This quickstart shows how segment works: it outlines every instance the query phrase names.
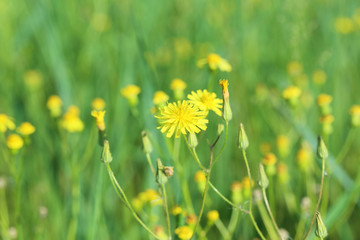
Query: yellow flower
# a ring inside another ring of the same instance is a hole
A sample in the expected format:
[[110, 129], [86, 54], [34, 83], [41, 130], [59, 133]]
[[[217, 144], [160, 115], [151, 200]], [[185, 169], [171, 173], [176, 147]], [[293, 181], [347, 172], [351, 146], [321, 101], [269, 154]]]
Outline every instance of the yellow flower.
[[336, 31], [341, 34], [348, 34], [354, 31], [355, 27], [353, 22], [352, 19], [351, 19], [347, 17], [338, 17], [335, 21], [334, 26]]
[[221, 110], [223, 100], [216, 98], [216, 94], [214, 93], [209, 93], [206, 89], [204, 90], [197, 90], [196, 92], [192, 91], [187, 97], [188, 98], [190, 102], [197, 106], [202, 110], [207, 112], [210, 110], [214, 111], [217, 115], [221, 116], [222, 114]]
[[167, 132], [166, 137], [170, 138], [175, 132], [175, 137], [179, 138], [181, 134], [193, 133], [197, 133], [202, 130], [206, 131], [208, 120], [204, 118], [206, 117], [206, 112], [198, 110], [198, 107], [185, 100], [184, 101], [175, 103], [170, 103], [166, 106], [160, 108], [160, 115], [155, 117], [159, 119], [161, 125], [157, 128], [162, 130], [160, 131], [163, 133]]
[[64, 114], [62, 122], [62, 127], [69, 132], [80, 132], [82, 131], [84, 127], [83, 123], [79, 117], [80, 110], [75, 106], [70, 106], [65, 114]]
[[147, 202], [148, 202], [152, 205], [162, 205], [162, 199], [158, 192], [153, 189], [148, 189], [143, 193], [145, 193], [145, 197]]
[[171, 213], [175, 216], [176, 216], [182, 213], [183, 211], [181, 207], [179, 206], [175, 206], [171, 209]]
[[277, 166], [277, 171], [278, 177], [280, 182], [283, 183], [283, 184], [288, 182], [289, 181], [289, 177], [288, 168], [286, 164], [280, 162]]
[[208, 221], [210, 222], [214, 222], [219, 219], [219, 212], [216, 210], [211, 210], [213, 211], [209, 211], [207, 215]]
[[[250, 181], [248, 177], [244, 177], [241, 184], [242, 185], [244, 189], [249, 189], [250, 187]], [[253, 188], [254, 184], [254, 182], [252, 179], [251, 181], [251, 185]]]
[[276, 140], [278, 152], [279, 152], [280, 156], [285, 157], [289, 154], [290, 150], [290, 141], [288, 137], [284, 135], [279, 135]]
[[18, 127], [17, 132], [18, 132], [22, 135], [24, 136], [28, 136], [34, 133], [35, 132], [35, 128], [32, 124], [28, 122], [25, 122], [23, 123]]
[[23, 139], [18, 135], [16, 134], [12, 134], [8, 136], [7, 141], [6, 143], [9, 149], [14, 150], [18, 150], [23, 147], [24, 141], [23, 143]]
[[157, 91], [157, 93], [156, 91], [153, 97], [153, 103], [158, 106], [161, 106], [165, 104], [169, 99], [169, 97], [165, 92], [161, 91]]
[[187, 86], [187, 85], [183, 80], [176, 78], [174, 79], [173, 79], [170, 85], [170, 89], [174, 91], [177, 90], [184, 90]]
[[52, 117], [59, 117], [61, 114], [62, 101], [57, 95], [53, 95], [49, 97], [47, 103], [47, 107], [50, 111]]
[[270, 165], [274, 165], [277, 161], [277, 160], [276, 156], [272, 153], [267, 153], [264, 157], [262, 161], [265, 166]]
[[120, 90], [121, 95], [126, 98], [131, 106], [136, 106], [138, 102], [138, 95], [139, 95], [141, 91], [140, 87], [132, 84], [125, 87]]
[[231, 72], [232, 70], [232, 68], [228, 61], [222, 58], [218, 55], [213, 53], [211, 53], [206, 57], [208, 58], [201, 59], [197, 62], [197, 66], [201, 68], [205, 65], [207, 64], [210, 70], [213, 71], [217, 70], [218, 68], [220, 71], [227, 72]]
[[235, 192], [237, 191], [241, 191], [242, 189], [242, 183], [238, 181], [234, 181], [231, 186], [231, 191]]
[[197, 182], [205, 182], [206, 180], [206, 176], [204, 172], [200, 170], [196, 172], [194, 176], [194, 180]]
[[104, 110], [106, 105], [105, 101], [101, 98], [95, 98], [92, 102], [91, 104], [93, 109], [96, 110]]
[[317, 99], [317, 102], [318, 106], [322, 106], [329, 105], [332, 101], [332, 96], [325, 94], [320, 94]]
[[94, 110], [91, 112], [91, 116], [93, 116], [96, 120], [97, 128], [101, 131], [105, 131], [105, 124], [104, 120], [105, 112], [107, 111], [100, 111]]
[[354, 105], [350, 108], [350, 112], [349, 110], [351, 116], [360, 116], [360, 105]]
[[320, 123], [325, 124], [331, 124], [334, 120], [334, 116], [330, 114], [327, 115], [319, 117], [321, 118], [319, 119]]
[[305, 142], [306, 143], [303, 143], [301, 148], [298, 151], [296, 155], [296, 160], [301, 170], [305, 171], [305, 172], [310, 170], [312, 165], [313, 159], [313, 154], [312, 149], [310, 144]]
[[220, 80], [219, 83], [222, 88], [223, 104], [223, 119], [227, 122], [231, 120], [232, 118], [232, 111], [230, 105], [229, 95], [228, 86], [229, 84], [227, 79], [222, 79], [224, 80]]
[[186, 226], [181, 226], [183, 227], [179, 227], [175, 229], [175, 233], [178, 237], [178, 238], [182, 240], [186, 240], [190, 239], [193, 233], [193, 231], [190, 227]]
[[15, 125], [13, 121], [12, 121], [10, 117], [5, 114], [0, 114], [0, 132], [6, 132], [8, 129], [11, 130], [15, 129], [16, 126]]
[[313, 72], [312, 78], [314, 83], [320, 85], [324, 84], [326, 81], [326, 79], [327, 77], [325, 72], [321, 70], [316, 70], [318, 71]]
[[299, 98], [299, 97], [301, 94], [301, 89], [298, 87], [294, 86], [290, 86], [288, 87], [283, 91], [282, 95], [284, 99], [288, 100], [295, 99]]
[[189, 214], [188, 216], [187, 214], [186, 221], [185, 219], [186, 224], [191, 225], [195, 225], [197, 221], [197, 216], [194, 214]]
[[288, 63], [287, 67], [287, 71], [290, 76], [296, 76], [303, 72], [303, 67], [301, 63], [296, 61], [291, 61], [293, 62]]
[[237, 204], [243, 201], [243, 196], [242, 192], [243, 188], [242, 183], [238, 181], [234, 181], [231, 186], [231, 198], [233, 202]]
[[25, 72], [24, 76], [23, 74], [25, 84], [30, 87], [36, 88], [40, 86], [42, 82], [43, 78], [41, 72], [34, 70], [30, 70], [26, 72]]

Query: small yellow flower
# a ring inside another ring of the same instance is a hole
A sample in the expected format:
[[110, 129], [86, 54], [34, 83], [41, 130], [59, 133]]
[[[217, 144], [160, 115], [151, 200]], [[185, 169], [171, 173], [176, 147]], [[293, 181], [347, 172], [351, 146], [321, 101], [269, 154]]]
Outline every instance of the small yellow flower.
[[275, 165], [277, 161], [277, 160], [276, 156], [272, 153], [267, 153], [264, 157], [262, 161], [265, 166], [270, 165]]
[[299, 98], [299, 97], [301, 94], [301, 89], [298, 87], [294, 86], [290, 86], [286, 88], [282, 93], [283, 98], [287, 100], [295, 99]]
[[325, 124], [331, 124], [334, 120], [334, 116], [330, 114], [327, 115], [319, 117], [321, 118], [319, 119], [320, 123]]
[[100, 111], [94, 110], [91, 112], [91, 116], [92, 116], [96, 119], [96, 123], [97, 127], [100, 131], [105, 131], [105, 124], [104, 120], [105, 112], [107, 111]]
[[158, 192], [153, 189], [147, 189], [145, 192], [145, 194], [147, 202], [148, 202], [152, 205], [162, 205], [162, 199]]
[[169, 100], [169, 96], [164, 92], [162, 91], [159, 91], [155, 92], [155, 93], [153, 97], [153, 103], [157, 106], [162, 106]]
[[36, 70], [30, 70], [26, 72], [25, 71], [24, 76], [23, 74], [25, 84], [30, 87], [35, 88], [39, 87], [42, 83], [43, 79], [42, 73]]
[[49, 97], [47, 103], [47, 107], [50, 111], [52, 117], [59, 117], [61, 114], [62, 100], [57, 95], [53, 95]]
[[175, 229], [175, 233], [178, 237], [178, 238], [182, 240], [186, 240], [190, 239], [193, 234], [193, 230], [190, 227], [186, 226], [182, 226], [180, 227], [179, 227]]
[[35, 128], [32, 124], [28, 122], [25, 122], [23, 123], [18, 127], [17, 132], [24, 136], [28, 136], [34, 133], [35, 132]]
[[350, 108], [350, 112], [349, 110], [351, 116], [360, 116], [360, 105], [354, 105]]
[[290, 76], [296, 76], [302, 73], [303, 69], [303, 67], [301, 63], [296, 61], [291, 61], [293, 62], [289, 62], [287, 66], [287, 71]]
[[79, 117], [80, 110], [75, 106], [70, 106], [65, 114], [64, 114], [62, 122], [62, 127], [69, 132], [80, 132], [82, 131], [84, 127], [83, 123]]
[[[242, 183], [243, 189], [249, 189], [250, 187], [250, 179], [248, 177], [244, 177], [242, 180], [241, 185]], [[251, 185], [253, 188], [254, 184], [254, 182], [252, 179], [251, 181]]]
[[212, 210], [208, 212], [207, 217], [208, 221], [210, 222], [214, 222], [219, 219], [219, 212], [216, 210]]
[[232, 118], [232, 111], [230, 106], [230, 102], [229, 95], [228, 86], [229, 84], [227, 79], [222, 79], [224, 80], [220, 80], [219, 83], [222, 88], [223, 104], [223, 119], [227, 122], [229, 122]]
[[6, 143], [9, 149], [14, 150], [18, 150], [23, 147], [24, 141], [23, 143], [23, 139], [18, 135], [16, 134], [12, 134], [8, 136], [7, 141]]
[[93, 109], [96, 110], [101, 111], [99, 110], [104, 110], [106, 105], [105, 101], [101, 98], [95, 98], [92, 102], [91, 104]]
[[13, 121], [12, 121], [10, 117], [5, 114], [0, 114], [0, 132], [6, 132], [8, 129], [11, 130], [15, 129], [16, 126], [15, 125]]
[[211, 93], [209, 92], [205, 89], [206, 90], [197, 90], [196, 92], [192, 91], [187, 97], [191, 103], [192, 103], [197, 106], [202, 110], [207, 112], [210, 110], [214, 111], [217, 115], [221, 116], [222, 114], [221, 110], [223, 100], [217, 98], [215, 93]]
[[276, 140], [278, 152], [279, 152], [280, 156], [285, 157], [289, 154], [290, 150], [290, 141], [288, 137], [284, 135], [279, 135]]
[[194, 214], [189, 214], [188, 216], [187, 214], [186, 221], [185, 220], [186, 224], [191, 225], [189, 226], [194, 225], [195, 225], [197, 221], [197, 216]]
[[197, 182], [205, 182], [206, 180], [206, 176], [204, 172], [200, 170], [196, 172], [194, 176], [194, 180]]
[[320, 106], [324, 106], [330, 104], [332, 101], [332, 96], [325, 94], [320, 94], [317, 99], [317, 105]]
[[180, 90], [182, 91], [186, 89], [187, 85], [184, 81], [178, 78], [174, 78], [176, 79], [173, 79], [170, 85], [170, 89], [174, 91], [176, 90]]
[[167, 132], [166, 137], [170, 138], [175, 132], [175, 137], [179, 138], [181, 134], [194, 133], [198, 133], [202, 130], [206, 131], [208, 120], [204, 118], [206, 117], [206, 112], [199, 110], [198, 107], [185, 100], [184, 101], [175, 103], [170, 103], [166, 106], [160, 108], [160, 115], [154, 117], [160, 119], [161, 126], [157, 128], [162, 130], [160, 131], [163, 133]]
[[161, 239], [168, 239], [168, 236], [167, 236], [165, 231], [163, 227], [161, 225], [157, 225], [156, 227], [155, 225], [154, 231], [155, 235], [159, 237]]
[[218, 70], [225, 72], [231, 72], [232, 70], [232, 68], [228, 61], [220, 57], [218, 54], [211, 53], [206, 57], [208, 58], [201, 59], [197, 62], [197, 66], [201, 68], [205, 65], [207, 64], [210, 70], [213, 71], [220, 69]]
[[139, 95], [141, 91], [140, 87], [132, 84], [125, 87], [120, 90], [121, 95], [126, 98], [131, 106], [136, 106], [138, 102], [138, 95]]
[[182, 213], [183, 211], [183, 209], [179, 206], [174, 206], [171, 210], [171, 215], [172, 213], [175, 217], [176, 216]]
[[336, 19], [334, 25], [336, 31], [341, 34], [348, 34], [354, 31], [355, 28], [354, 23], [351, 18], [345, 17], [340, 17]]
[[300, 169], [306, 172], [310, 170], [312, 166], [314, 153], [313, 155], [312, 149], [310, 144], [305, 142], [305, 143], [302, 144], [302, 146], [298, 151], [296, 157], [297, 164], [299, 165]]
[[239, 181], [234, 181], [231, 186], [231, 191], [235, 192], [237, 191], [241, 191], [242, 189], [242, 183]]
[[277, 165], [277, 175], [280, 182], [284, 184], [288, 182], [289, 181], [289, 177], [288, 168], [286, 164], [281, 162]]
[[326, 81], [326, 79], [327, 77], [325, 72], [321, 70], [318, 70], [313, 72], [312, 77], [314, 83], [320, 85], [324, 84]]

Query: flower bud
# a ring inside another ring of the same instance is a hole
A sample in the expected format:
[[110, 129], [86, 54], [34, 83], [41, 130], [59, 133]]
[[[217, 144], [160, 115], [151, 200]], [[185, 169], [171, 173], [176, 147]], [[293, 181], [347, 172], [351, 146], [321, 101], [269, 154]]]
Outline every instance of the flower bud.
[[193, 149], [195, 149], [197, 147], [198, 143], [198, 141], [195, 133], [189, 133], [188, 140], [189, 146]]
[[101, 156], [101, 161], [105, 163], [106, 164], [112, 162], [112, 156], [110, 150], [109, 142], [108, 140], [104, 140], [104, 144]]
[[218, 124], [217, 133], [217, 135], [221, 135], [224, 130], [224, 125], [222, 124]]
[[173, 169], [173, 167], [164, 166], [159, 158], [158, 160], [157, 158], [157, 167], [156, 182], [159, 184], [165, 184], [168, 180], [168, 178], [172, 176], [174, 172]]
[[320, 137], [322, 136], [318, 136], [318, 137], [317, 154], [319, 158], [324, 159], [328, 158], [328, 151], [326, 146], [322, 138]]
[[222, 87], [223, 103], [223, 119], [227, 122], [229, 122], [232, 118], [232, 111], [230, 105], [229, 95], [228, 86], [229, 85], [228, 80], [220, 80], [219, 83]]
[[258, 182], [258, 183], [261, 188], [265, 188], [265, 189], [267, 188], [269, 184], [269, 180], [265, 172], [264, 166], [260, 163], [259, 163]]
[[151, 153], [153, 149], [152, 150], [152, 145], [147, 135], [146, 131], [142, 131], [142, 135], [143, 147], [143, 151], [145, 154], [149, 154]]
[[321, 239], [325, 238], [328, 235], [326, 227], [321, 217], [320, 211], [319, 213], [317, 210], [316, 215], [316, 220], [315, 235]]
[[242, 149], [246, 150], [248, 148], [249, 144], [248, 138], [244, 129], [244, 127], [242, 123], [240, 123], [239, 133], [238, 142], [238, 146], [241, 150]]

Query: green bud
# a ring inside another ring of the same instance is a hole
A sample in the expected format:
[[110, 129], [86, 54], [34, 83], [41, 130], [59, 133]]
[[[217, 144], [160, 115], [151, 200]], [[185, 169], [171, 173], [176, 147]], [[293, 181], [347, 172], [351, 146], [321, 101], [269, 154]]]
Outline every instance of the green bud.
[[173, 167], [165, 166], [162, 163], [160, 159], [158, 159], [157, 162], [157, 167], [156, 182], [159, 184], [165, 184], [168, 180], [168, 178], [172, 176], [174, 173]]
[[194, 149], [195, 148], [197, 147], [198, 143], [198, 141], [195, 133], [189, 133], [188, 140], [189, 146]]
[[244, 129], [244, 127], [242, 123], [240, 123], [239, 133], [238, 142], [238, 147], [241, 149], [247, 149], [249, 145], [249, 143], [248, 138]]
[[317, 154], [319, 158], [324, 159], [328, 158], [328, 151], [326, 146], [322, 138], [320, 137], [322, 136], [318, 136], [318, 137]]
[[265, 172], [265, 170], [263, 164], [259, 163], [258, 181], [258, 183], [261, 188], [265, 188], [265, 189], [267, 188], [269, 184], [269, 180]]
[[320, 211], [319, 213], [317, 210], [316, 215], [316, 222], [315, 235], [321, 239], [325, 238], [328, 235], [326, 227], [321, 217]]
[[151, 153], [153, 149], [152, 150], [152, 145], [148, 137], [146, 132], [144, 131], [142, 131], [142, 135], [143, 147], [143, 151], [145, 154], [149, 154]]
[[108, 140], [104, 140], [104, 144], [101, 156], [101, 161], [107, 164], [108, 163], [112, 162], [112, 156], [110, 150], [109, 142]]
[[230, 105], [228, 97], [227, 99], [224, 99], [223, 108], [223, 119], [227, 122], [229, 122], [232, 118], [232, 111]]
[[224, 130], [224, 124], [218, 124], [217, 133], [217, 135], [221, 135]]

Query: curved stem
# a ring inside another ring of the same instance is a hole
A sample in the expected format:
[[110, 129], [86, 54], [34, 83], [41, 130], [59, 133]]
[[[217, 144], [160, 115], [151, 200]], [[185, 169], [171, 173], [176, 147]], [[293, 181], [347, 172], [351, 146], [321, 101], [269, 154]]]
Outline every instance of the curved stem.
[[316, 213], [318, 210], [321, 200], [323, 188], [324, 179], [325, 171], [325, 159], [322, 159], [322, 174], [321, 178], [320, 191], [319, 196], [313, 216], [310, 227], [309, 228], [303, 239], [305, 240], [308, 236], [310, 233], [312, 228], [315, 221], [316, 215]]
[[355, 129], [353, 128], [352, 128], [349, 133], [347, 137], [343, 146], [340, 151], [336, 157], [336, 162], [340, 164], [346, 155], [350, 148], [355, 136], [354, 131], [355, 133]]
[[148, 153], [146, 153], [146, 158], [152, 172], [154, 176], [156, 176], [156, 172], [151, 160], [150, 154]]
[[280, 237], [281, 240], [281, 234], [278, 226], [273, 216], [268, 200], [266, 194], [265, 188], [262, 188], [262, 192], [264, 201], [268, 212], [272, 221], [273, 225], [274, 225], [277, 232]]
[[191, 154], [196, 161], [199, 166], [202, 170], [206, 170], [206, 168], [202, 165], [198, 156], [196, 152], [196, 149], [195, 148], [191, 148], [189, 144], [185, 135], [183, 135], [187, 146]]
[[166, 218], [166, 222], [168, 231], [169, 239], [171, 239], [171, 230], [170, 219], [168, 207], [167, 197], [165, 184], [161, 184], [162, 193], [164, 201], [164, 207]]
[[211, 170], [215, 164], [221, 154], [224, 150], [227, 143], [228, 135], [228, 122], [226, 122], [225, 127], [225, 138], [224, 143], [219, 153], [215, 156], [214, 161], [210, 163], [210, 166], [209, 171], [211, 171]]

